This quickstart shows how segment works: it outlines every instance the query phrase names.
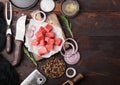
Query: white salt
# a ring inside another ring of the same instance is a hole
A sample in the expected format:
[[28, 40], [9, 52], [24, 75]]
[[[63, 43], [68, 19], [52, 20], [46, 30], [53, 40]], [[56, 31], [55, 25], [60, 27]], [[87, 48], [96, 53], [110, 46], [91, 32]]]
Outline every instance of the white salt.
[[40, 7], [44, 12], [49, 12], [53, 10], [55, 6], [55, 2], [52, 0], [41, 0]]

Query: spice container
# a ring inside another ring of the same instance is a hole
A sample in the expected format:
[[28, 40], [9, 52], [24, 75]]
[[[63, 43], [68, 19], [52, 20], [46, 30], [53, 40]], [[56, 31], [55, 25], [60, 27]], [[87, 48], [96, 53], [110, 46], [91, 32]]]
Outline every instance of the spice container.
[[78, 82], [82, 79], [84, 78], [83, 74], [79, 73], [76, 77], [71, 80], [68, 80], [61, 85], [77, 85], [77, 81]]
[[64, 0], [61, 4], [61, 10], [62, 14], [63, 14], [68, 17], [72, 17], [76, 15], [79, 11], [79, 4], [77, 0]]
[[55, 5], [55, 4], [54, 0], [41, 0], [40, 5], [41, 10], [45, 12], [50, 12], [54, 9]]

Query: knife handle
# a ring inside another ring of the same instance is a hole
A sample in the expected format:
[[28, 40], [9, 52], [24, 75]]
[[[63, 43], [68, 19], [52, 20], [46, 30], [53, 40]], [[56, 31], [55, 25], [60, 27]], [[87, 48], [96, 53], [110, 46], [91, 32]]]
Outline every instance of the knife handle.
[[10, 53], [11, 51], [11, 47], [12, 39], [12, 35], [11, 34], [7, 34], [6, 37], [7, 41], [6, 39], [6, 49], [7, 53]]
[[14, 59], [12, 65], [15, 66], [16, 66], [20, 63], [22, 55], [22, 43], [24, 42], [17, 40], [15, 42], [15, 48]]

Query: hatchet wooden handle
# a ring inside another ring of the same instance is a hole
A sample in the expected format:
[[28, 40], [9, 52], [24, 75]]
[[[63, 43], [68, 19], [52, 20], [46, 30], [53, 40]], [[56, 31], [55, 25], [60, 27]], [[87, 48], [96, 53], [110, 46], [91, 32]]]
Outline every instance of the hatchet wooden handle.
[[7, 41], [6, 39], [6, 49], [7, 53], [10, 53], [12, 48], [11, 47], [12, 39], [12, 35], [11, 34], [7, 34], [6, 37]]
[[15, 48], [14, 59], [12, 65], [15, 66], [16, 66], [20, 63], [22, 55], [22, 43], [24, 42], [17, 40], [15, 42]]

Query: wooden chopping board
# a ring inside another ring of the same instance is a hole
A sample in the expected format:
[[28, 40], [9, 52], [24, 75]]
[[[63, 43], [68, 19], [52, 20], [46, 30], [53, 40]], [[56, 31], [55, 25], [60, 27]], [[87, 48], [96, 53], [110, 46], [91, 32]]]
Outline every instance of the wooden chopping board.
[[[55, 26], [60, 28], [61, 29], [62, 29], [61, 25], [56, 14], [54, 13], [50, 13], [52, 14], [48, 14], [45, 22], [49, 23]], [[36, 61], [38, 61], [42, 59], [44, 59], [39, 56], [35, 54], [33, 54], [34, 57]], [[41, 21], [42, 19], [41, 15], [39, 14], [37, 14], [36, 17], [36, 19]], [[33, 16], [36, 11], [39, 11], [37, 10], [31, 13], [32, 18]], [[64, 39], [65, 39], [65, 35], [63, 31], [62, 34]]]

